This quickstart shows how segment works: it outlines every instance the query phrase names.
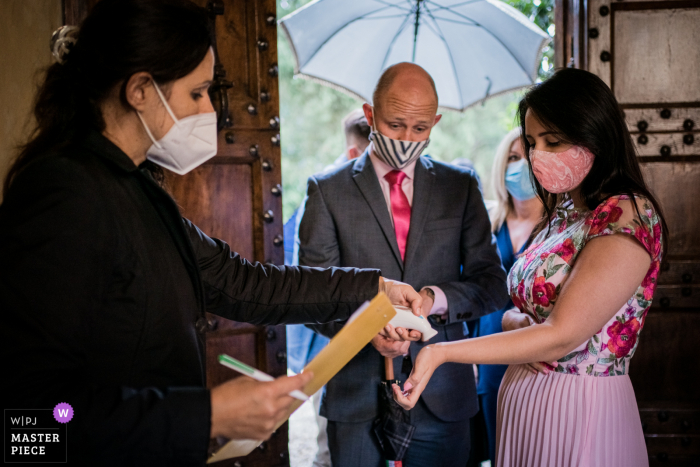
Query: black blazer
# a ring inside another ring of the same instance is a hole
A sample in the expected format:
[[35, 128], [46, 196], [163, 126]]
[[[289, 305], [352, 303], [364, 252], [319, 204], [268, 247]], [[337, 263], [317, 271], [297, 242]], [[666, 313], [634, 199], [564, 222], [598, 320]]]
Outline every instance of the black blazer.
[[[413, 204], [405, 258], [402, 262], [390, 214], [367, 150], [361, 157], [329, 173], [309, 178], [308, 197], [300, 227], [300, 264], [319, 267], [340, 266], [380, 268], [385, 277], [406, 282], [418, 290], [427, 285], [439, 286], [447, 296], [449, 315], [445, 324], [430, 319], [438, 334], [427, 343], [415, 342], [409, 347], [413, 360], [426, 344], [464, 339], [467, 335], [466, 322], [500, 309], [508, 299], [505, 283], [506, 279], [477, 180], [472, 171], [448, 165], [422, 155], [415, 165]], [[336, 422], [357, 422], [370, 420], [379, 415], [378, 383], [384, 379], [384, 358], [369, 344], [327, 384], [320, 414]], [[446, 423], [467, 419], [478, 411], [474, 373], [470, 365], [447, 363], [437, 369], [420, 397], [434, 415]], [[309, 326], [329, 338], [342, 328], [342, 322]], [[403, 358], [394, 358], [394, 375], [401, 375]]]
[[52, 408], [61, 401], [73, 405], [75, 417], [68, 425], [69, 460], [92, 465], [199, 465], [205, 462], [210, 430], [210, 397], [205, 385], [202, 336], [198, 335], [194, 324], [207, 311], [231, 319], [257, 324], [318, 323], [347, 318], [362, 302], [376, 295], [379, 272], [335, 269], [290, 268], [250, 263], [230, 250], [226, 243], [206, 236], [195, 226], [182, 218], [172, 198], [155, 183], [148, 172], [135, 166], [128, 156], [97, 132], [92, 132], [82, 143], [32, 162], [16, 178], [0, 209], [0, 309], [5, 393], [5, 408]]

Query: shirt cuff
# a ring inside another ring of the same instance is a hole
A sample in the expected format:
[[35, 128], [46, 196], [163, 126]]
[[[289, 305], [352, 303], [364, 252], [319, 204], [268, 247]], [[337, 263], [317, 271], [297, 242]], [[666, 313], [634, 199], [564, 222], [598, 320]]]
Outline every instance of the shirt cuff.
[[448, 311], [448, 305], [446, 296], [442, 289], [436, 286], [427, 286], [422, 289], [429, 288], [434, 292], [435, 296], [434, 302], [429, 315], [437, 315], [445, 319]]

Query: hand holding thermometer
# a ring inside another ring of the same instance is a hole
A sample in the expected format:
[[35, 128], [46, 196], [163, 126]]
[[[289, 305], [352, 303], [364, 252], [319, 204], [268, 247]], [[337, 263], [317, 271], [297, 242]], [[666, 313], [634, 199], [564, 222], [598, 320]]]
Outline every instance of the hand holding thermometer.
[[403, 306], [394, 306], [396, 313], [395, 317], [391, 319], [390, 324], [395, 327], [400, 327], [420, 331], [422, 334], [422, 340], [424, 343], [439, 333], [431, 327], [429, 321], [423, 317], [414, 315], [411, 309]]
[[[266, 382], [273, 381], [275, 378], [265, 373], [251, 367], [230, 356], [222, 354], [217, 357], [220, 364], [236, 371], [246, 376], [248, 376], [260, 382]], [[288, 394], [292, 397], [302, 401], [306, 401], [310, 398], [300, 390], [295, 390]]]

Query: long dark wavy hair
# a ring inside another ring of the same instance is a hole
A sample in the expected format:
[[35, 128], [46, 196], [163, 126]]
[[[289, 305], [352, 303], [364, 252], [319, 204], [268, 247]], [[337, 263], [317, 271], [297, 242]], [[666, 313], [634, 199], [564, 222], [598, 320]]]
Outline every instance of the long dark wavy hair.
[[[588, 209], [593, 210], [605, 200], [615, 195], [644, 196], [651, 202], [661, 221], [665, 252], [668, 235], [668, 229], [659, 204], [644, 181], [635, 150], [623, 113], [609, 87], [597, 76], [584, 70], [565, 68], [555, 72], [552, 77], [528, 91], [519, 103], [518, 115], [522, 131], [522, 141], [529, 164], [530, 145], [526, 137], [525, 116], [529, 109], [549, 131], [555, 131], [564, 142], [585, 147], [595, 155], [593, 166], [581, 185], [581, 196]], [[533, 181], [538, 195], [544, 204], [545, 216], [533, 232], [531, 239], [547, 227], [556, 207], [566, 201], [565, 196], [549, 193], [533, 176]], [[640, 211], [634, 203], [638, 217]]]
[[[105, 124], [100, 108], [101, 104], [117, 85], [121, 86], [119, 92], [122, 105], [130, 107], [125, 96], [125, 87], [129, 77], [138, 72], [148, 72], [158, 84], [165, 84], [185, 76], [195, 69], [204, 58], [211, 44], [207, 11], [186, 0], [100, 0], [80, 26], [76, 42], [63, 64], [55, 63], [48, 68], [36, 94], [33, 112], [37, 125], [25, 145], [21, 146], [4, 182], [3, 190], [6, 194], [18, 173], [35, 159], [53, 154], [92, 130], [104, 131]], [[151, 169], [158, 180], [162, 174], [152, 164]]]

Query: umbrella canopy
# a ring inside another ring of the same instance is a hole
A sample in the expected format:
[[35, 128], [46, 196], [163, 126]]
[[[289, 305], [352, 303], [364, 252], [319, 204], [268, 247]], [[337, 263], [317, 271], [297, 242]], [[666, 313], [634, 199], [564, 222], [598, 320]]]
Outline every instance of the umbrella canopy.
[[288, 37], [296, 59], [296, 74], [344, 90], [369, 102], [375, 85], [383, 70], [398, 62], [413, 62], [423, 67], [435, 80], [441, 107], [462, 110], [490, 96], [524, 87], [534, 83], [540, 63], [542, 50], [551, 38], [516, 9], [496, 0], [317, 0], [284, 17], [280, 23]]

